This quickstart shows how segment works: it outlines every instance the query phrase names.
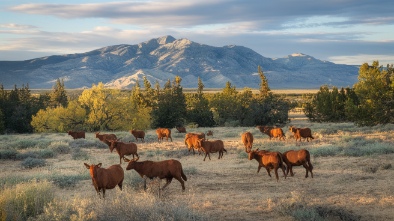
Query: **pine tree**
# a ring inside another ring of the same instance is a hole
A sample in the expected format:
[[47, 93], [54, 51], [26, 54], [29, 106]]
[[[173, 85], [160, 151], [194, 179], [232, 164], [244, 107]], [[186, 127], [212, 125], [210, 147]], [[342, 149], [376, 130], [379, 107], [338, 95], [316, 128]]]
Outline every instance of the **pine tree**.
[[260, 66], [258, 66], [258, 70], [259, 76], [261, 80], [260, 87], [259, 92], [260, 90], [260, 95], [264, 98], [269, 96], [271, 94], [270, 89], [268, 85], [268, 81], [265, 76]]
[[65, 90], [64, 81], [64, 80], [57, 79], [56, 83], [53, 87], [53, 89], [51, 93], [49, 94], [50, 98], [51, 106], [54, 107], [60, 106], [65, 107], [67, 107], [68, 101], [67, 95]]

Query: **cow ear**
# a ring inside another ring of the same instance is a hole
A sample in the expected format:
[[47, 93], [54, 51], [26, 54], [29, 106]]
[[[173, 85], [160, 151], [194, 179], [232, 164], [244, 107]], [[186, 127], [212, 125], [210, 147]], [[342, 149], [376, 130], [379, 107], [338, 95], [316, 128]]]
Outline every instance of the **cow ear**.
[[100, 168], [102, 165], [102, 163], [100, 163], [96, 165], [98, 166], [96, 167]]
[[84, 164], [87, 169], [90, 169], [90, 165], [89, 165], [86, 163], [84, 163]]
[[126, 162], [130, 162], [130, 159], [129, 159], [125, 157], [123, 157], [123, 160]]

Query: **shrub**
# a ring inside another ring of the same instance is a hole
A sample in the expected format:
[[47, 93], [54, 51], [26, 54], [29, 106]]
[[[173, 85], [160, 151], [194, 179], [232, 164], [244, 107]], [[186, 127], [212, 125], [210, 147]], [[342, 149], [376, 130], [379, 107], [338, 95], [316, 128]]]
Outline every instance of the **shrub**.
[[55, 151], [56, 153], [61, 154], [69, 154], [71, 150], [68, 144], [69, 143], [58, 141], [56, 142], [52, 142], [49, 146], [49, 148]]
[[15, 160], [17, 155], [18, 155], [19, 152], [17, 150], [13, 149], [8, 149], [4, 150], [0, 150], [0, 159], [10, 159]]
[[22, 167], [27, 168], [31, 168], [29, 169], [36, 167], [42, 167], [46, 165], [46, 161], [44, 159], [40, 159], [29, 157], [27, 158], [21, 163]]
[[72, 159], [75, 160], [87, 160], [89, 159], [89, 155], [84, 151], [80, 149], [82, 148], [76, 148], [72, 150]]
[[53, 175], [51, 178], [51, 179], [55, 185], [61, 188], [64, 188], [75, 187], [75, 186], [79, 181], [84, 180], [89, 180], [90, 178], [91, 177], [87, 174], [82, 175], [65, 175], [59, 174], [57, 175]]
[[28, 220], [29, 217], [34, 217], [43, 212], [46, 205], [53, 200], [54, 196], [54, 190], [51, 184], [47, 181], [43, 181], [39, 182], [35, 180], [33, 180], [26, 183], [21, 183], [11, 187], [0, 190], [0, 216], [2, 220]]

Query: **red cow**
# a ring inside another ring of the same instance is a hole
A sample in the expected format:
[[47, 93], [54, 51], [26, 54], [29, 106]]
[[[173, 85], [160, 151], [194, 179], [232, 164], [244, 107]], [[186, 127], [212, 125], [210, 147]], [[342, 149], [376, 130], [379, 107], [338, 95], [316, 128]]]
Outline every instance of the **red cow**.
[[312, 137], [311, 129], [309, 128], [297, 128], [293, 126], [290, 126], [289, 129], [293, 134], [297, 142], [298, 138], [301, 142], [301, 138], [306, 138], [307, 142], [309, 142], [309, 139], [314, 139], [313, 135]]
[[312, 174], [313, 167], [310, 161], [310, 155], [309, 151], [305, 149], [302, 149], [297, 151], [291, 150], [287, 151], [283, 153], [283, 159], [287, 166], [287, 169], [286, 174], [288, 174], [290, 170], [290, 172], [291, 176], [295, 176], [294, 175], [292, 168], [294, 166], [301, 166], [301, 165], [306, 169], [306, 173], [305, 178], [309, 177], [308, 176], [308, 170], [311, 174], [312, 179], [313, 177], [313, 172]]
[[158, 137], [158, 140], [159, 142], [163, 140], [164, 138], [165, 137], [166, 137], [166, 141], [168, 141], [168, 138], [170, 138], [172, 142], [171, 131], [171, 130], [167, 128], [158, 128], [157, 130], [156, 128], [156, 133]]
[[83, 131], [68, 131], [68, 135], [71, 135], [75, 141], [75, 139], [77, 139], [81, 138], [85, 139], [85, 132]]
[[270, 141], [273, 138], [279, 138], [279, 140], [285, 140], [285, 136], [282, 129], [281, 128], [277, 128], [268, 126], [257, 126], [261, 133], [267, 134], [270, 138]]
[[102, 164], [102, 163], [95, 165], [94, 164], [90, 165], [84, 163], [85, 167], [90, 170], [90, 177], [91, 175], [93, 185], [96, 190], [97, 194], [100, 196], [101, 189], [103, 193], [103, 198], [105, 198], [105, 193], [106, 189], [112, 189], [116, 187], [117, 185], [122, 191], [122, 185], [124, 178], [124, 172], [123, 168], [119, 165], [113, 165], [105, 169], [106, 168], [101, 168]]
[[248, 152], [250, 152], [252, 148], [253, 142], [253, 135], [249, 132], [245, 132], [241, 135], [241, 139], [245, 147], [245, 151]]
[[138, 140], [139, 137], [141, 141], [144, 142], [145, 132], [141, 130], [130, 130], [130, 132], [135, 138], [137, 142]]

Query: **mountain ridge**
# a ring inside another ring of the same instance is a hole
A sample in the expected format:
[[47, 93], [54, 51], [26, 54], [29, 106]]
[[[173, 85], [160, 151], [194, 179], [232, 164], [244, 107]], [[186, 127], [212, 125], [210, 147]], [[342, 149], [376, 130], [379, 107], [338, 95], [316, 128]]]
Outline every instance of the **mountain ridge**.
[[156, 81], [162, 86], [168, 79], [172, 80], [179, 75], [182, 79], [181, 85], [186, 88], [197, 88], [197, 78], [200, 77], [206, 88], [222, 88], [228, 80], [238, 88], [248, 87], [258, 89], [260, 81], [257, 71], [257, 66], [260, 65], [272, 89], [315, 89], [324, 84], [340, 87], [352, 86], [357, 81], [358, 67], [353, 65], [343, 65], [317, 59], [311, 56], [300, 53], [295, 53], [282, 58], [267, 58], [244, 46], [229, 45], [221, 47], [216, 47], [198, 43], [185, 38], [176, 39], [169, 35], [132, 45], [124, 44], [108, 46], [83, 53], [50, 56], [22, 61], [0, 61], [0, 83], [6, 88], [11, 88], [15, 85], [29, 84], [30, 89], [48, 89], [52, 88], [57, 79], [63, 79], [67, 89], [87, 88], [102, 81], [106, 87], [124, 89], [129, 89], [136, 83], [137, 79], [141, 82], [144, 75], [153, 85]]

